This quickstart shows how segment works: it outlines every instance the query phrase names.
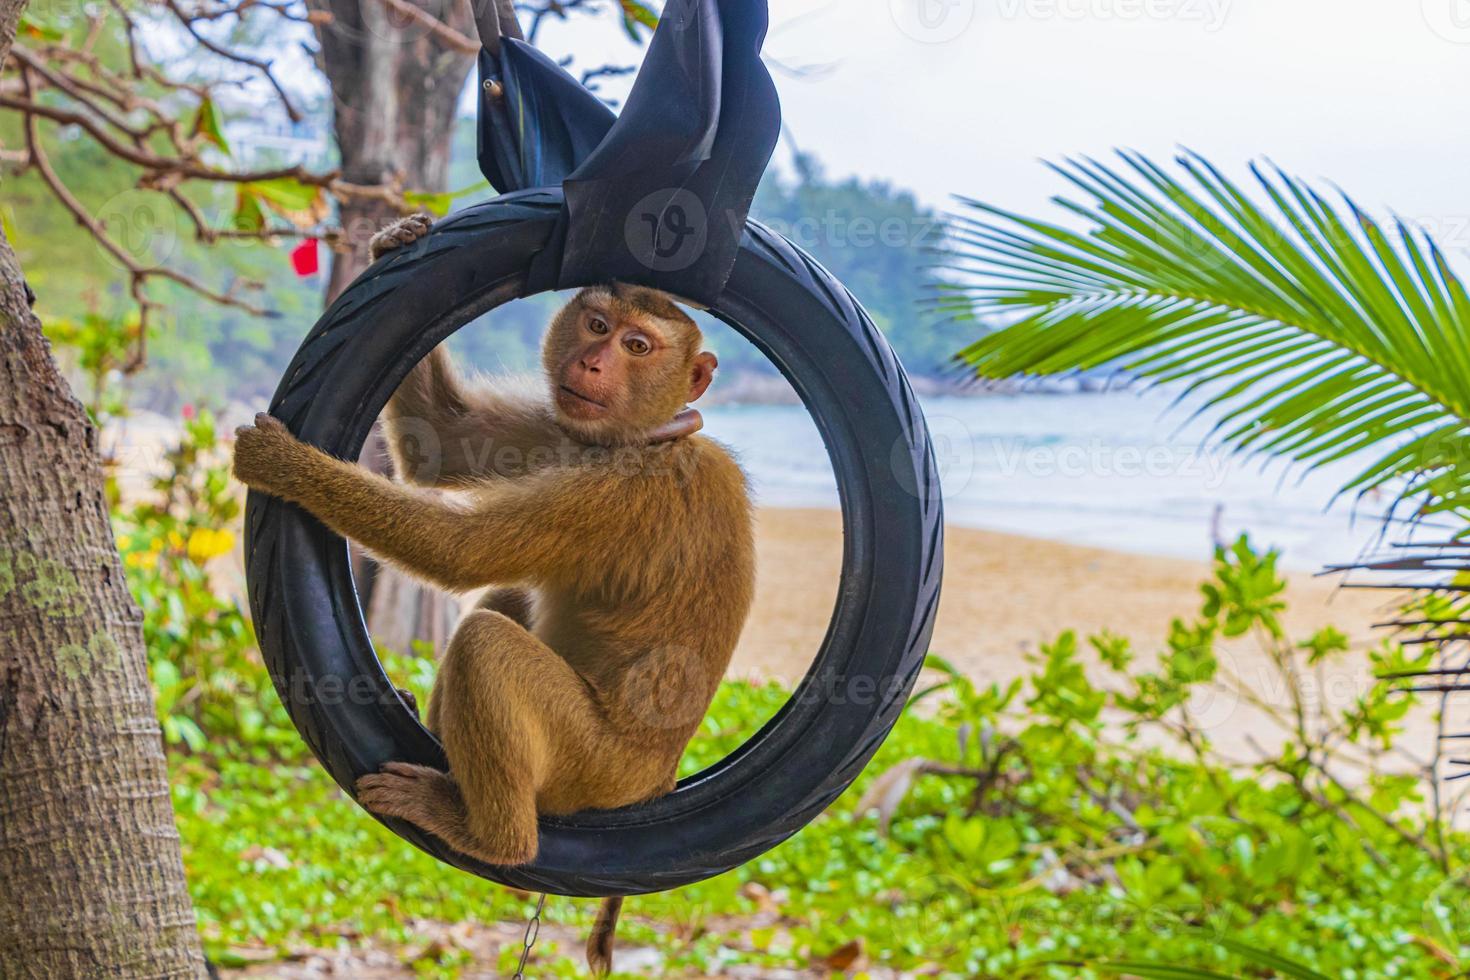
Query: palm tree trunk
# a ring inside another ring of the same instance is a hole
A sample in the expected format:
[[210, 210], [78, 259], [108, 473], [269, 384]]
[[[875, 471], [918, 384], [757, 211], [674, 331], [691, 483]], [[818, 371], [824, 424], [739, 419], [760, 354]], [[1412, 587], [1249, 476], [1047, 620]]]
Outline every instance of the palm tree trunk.
[[[164, 752], [148, 679], [139, 611], [128, 593], [109, 525], [95, 431], [59, 373], [28, 303], [16, 256], [0, 232], [0, 977], [196, 977], [206, 975], [171, 808]], [[0, 62], [10, 46], [24, 0], [0, 0]]]

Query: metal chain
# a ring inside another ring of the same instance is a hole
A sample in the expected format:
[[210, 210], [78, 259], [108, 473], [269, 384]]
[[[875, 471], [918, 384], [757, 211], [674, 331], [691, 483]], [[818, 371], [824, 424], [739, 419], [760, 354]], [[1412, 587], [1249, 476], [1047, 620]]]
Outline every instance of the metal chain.
[[543, 892], [539, 897], [535, 910], [527, 923], [523, 939], [523, 945], [517, 969], [512, 980], [525, 980], [525, 968], [532, 948], [536, 943], [541, 922], [541, 917], [548, 896]]

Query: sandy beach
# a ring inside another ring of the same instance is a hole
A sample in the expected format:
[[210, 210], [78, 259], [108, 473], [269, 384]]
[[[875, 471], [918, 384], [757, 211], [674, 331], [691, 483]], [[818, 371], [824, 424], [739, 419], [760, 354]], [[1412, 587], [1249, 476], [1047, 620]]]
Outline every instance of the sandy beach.
[[[1198, 586], [1210, 576], [1209, 563], [1103, 550], [1036, 538], [950, 526], [947, 530], [944, 587], [931, 648], [978, 682], [1006, 681], [1029, 672], [1026, 656], [1068, 628], [1083, 637], [1106, 629], [1134, 642], [1137, 671], [1151, 668], [1173, 618], [1197, 616], [1202, 599]], [[831, 510], [763, 509], [758, 513], [758, 595], [730, 672], [733, 677], [797, 679], [805, 672], [822, 640], [835, 598], [841, 555], [840, 514]], [[1329, 623], [1350, 637], [1351, 651], [1303, 674], [1306, 702], [1338, 711], [1351, 705], [1374, 684], [1364, 651], [1382, 642], [1384, 633], [1372, 627], [1393, 613], [1395, 592], [1341, 589], [1336, 578], [1288, 572], [1286, 627], [1293, 640], [1302, 640]], [[1249, 760], [1280, 743], [1282, 730], [1262, 709], [1229, 697], [1214, 694], [1194, 701], [1195, 722], [1230, 758]], [[1218, 661], [1267, 703], [1285, 707], [1290, 700], [1280, 676], [1254, 639], [1248, 637], [1219, 644]], [[1426, 758], [1435, 738], [1432, 712], [1427, 705], [1409, 716], [1403, 745], [1417, 757]], [[1451, 724], [1470, 724], [1470, 707], [1450, 703]], [[1083, 658], [1095, 662], [1097, 656], [1083, 643]], [[1101, 682], [1107, 673], [1100, 666], [1093, 678]]]
[[[1023, 656], [1069, 627], [1084, 635], [1105, 629], [1130, 637], [1142, 653], [1157, 648], [1174, 617], [1195, 615], [1201, 602], [1199, 586], [1211, 573], [1207, 562], [1129, 554], [1016, 535], [950, 526], [946, 531], [946, 577], [931, 649], [979, 680], [1007, 679], [1025, 670]], [[830, 510], [762, 509], [758, 516], [758, 596], [731, 670], [738, 676], [765, 675], [791, 680], [801, 676], [821, 642], [835, 598], [842, 551], [840, 514]], [[1298, 636], [1331, 623], [1349, 635], [1358, 649], [1379, 641], [1371, 626], [1393, 607], [1385, 593], [1339, 589], [1335, 578], [1288, 573], [1289, 629]]]

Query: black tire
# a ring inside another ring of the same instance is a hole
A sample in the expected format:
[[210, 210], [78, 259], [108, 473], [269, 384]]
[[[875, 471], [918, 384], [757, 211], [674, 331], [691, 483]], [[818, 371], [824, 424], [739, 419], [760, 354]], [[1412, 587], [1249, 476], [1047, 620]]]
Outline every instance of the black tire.
[[[778, 235], [751, 222], [717, 314], [751, 339], [790, 379], [812, 412], [832, 457], [842, 502], [845, 542], [841, 585], [832, 622], [815, 662], [788, 705], [737, 751], [659, 800], [624, 809], [542, 819], [539, 858], [525, 867], [492, 867], [467, 859], [403, 821], [385, 821], [399, 835], [454, 866], [512, 887], [571, 896], [613, 896], [665, 890], [723, 873], [779, 844], [823, 811], [856, 777], [895, 723], [924, 661], [938, 601], [942, 560], [942, 520], [938, 481], [923, 417], [890, 346], [852, 296], [814, 260]], [[411, 367], [455, 330], [494, 306], [522, 295], [527, 267], [550, 233], [561, 206], [560, 192], [542, 190], [503, 196], [442, 221], [425, 239], [373, 265], [330, 307], [303, 342], [272, 402], [271, 410], [301, 438], [340, 458], [355, 460], [377, 414]], [[278, 691], [302, 736], [336, 781], [350, 794], [356, 779], [392, 759], [446, 767], [440, 746], [399, 699], [374, 654], [355, 592], [345, 542], [299, 508], [252, 492], [247, 508], [246, 557], [250, 599], [259, 641]]]

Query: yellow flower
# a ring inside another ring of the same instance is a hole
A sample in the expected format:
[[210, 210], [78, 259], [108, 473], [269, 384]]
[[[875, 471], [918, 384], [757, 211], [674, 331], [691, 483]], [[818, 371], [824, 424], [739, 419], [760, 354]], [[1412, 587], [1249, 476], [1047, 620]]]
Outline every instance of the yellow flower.
[[126, 550], [130, 548], [132, 544], [132, 538], [128, 535], [122, 535], [117, 538], [116, 543], [119, 550]]
[[181, 549], [185, 546], [185, 542], [182, 536], [176, 531], [170, 531], [167, 536], [170, 546], [175, 549]]
[[151, 569], [156, 567], [158, 563], [158, 553], [151, 551], [149, 552], [134, 552], [127, 555], [125, 560], [128, 566], [134, 568], [144, 568]]
[[235, 541], [233, 533], [228, 530], [216, 530], [200, 527], [192, 532], [187, 543], [187, 553], [189, 558], [197, 564], [202, 564], [211, 559], [228, 553], [233, 549]]

